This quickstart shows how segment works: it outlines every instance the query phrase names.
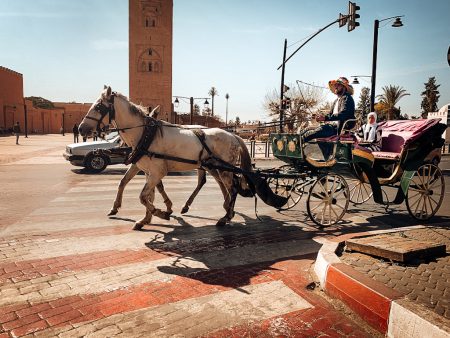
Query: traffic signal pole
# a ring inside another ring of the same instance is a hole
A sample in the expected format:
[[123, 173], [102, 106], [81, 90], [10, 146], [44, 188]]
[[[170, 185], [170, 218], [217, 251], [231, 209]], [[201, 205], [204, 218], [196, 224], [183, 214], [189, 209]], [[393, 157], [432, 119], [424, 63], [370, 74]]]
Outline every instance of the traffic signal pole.
[[285, 107], [283, 98], [284, 94], [285, 65], [299, 50], [320, 33], [336, 23], [340, 22], [339, 23], [340, 28], [348, 22], [348, 32], [354, 29], [360, 24], [356, 21], [360, 16], [356, 12], [361, 8], [355, 4], [349, 1], [349, 15], [344, 15], [340, 14], [338, 18], [319, 30], [313, 35], [309, 38], [301, 45], [286, 59], [287, 39], [285, 39], [284, 46], [283, 57], [283, 61], [281, 65], [276, 70], [282, 69], [281, 79], [280, 100], [280, 132], [283, 132], [284, 114]]
[[286, 59], [287, 43], [287, 39], [285, 39], [284, 44], [283, 60], [282, 67], [281, 81], [280, 96], [280, 122], [279, 120], [280, 126], [280, 133], [284, 132], [283, 131], [284, 119], [284, 113], [285, 107], [283, 98], [284, 94], [284, 87], [285, 67]]

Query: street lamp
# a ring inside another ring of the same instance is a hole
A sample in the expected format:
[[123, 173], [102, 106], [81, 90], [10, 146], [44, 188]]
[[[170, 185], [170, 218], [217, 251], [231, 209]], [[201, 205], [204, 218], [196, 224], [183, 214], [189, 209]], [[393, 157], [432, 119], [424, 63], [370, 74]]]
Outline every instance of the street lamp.
[[371, 83], [371, 92], [370, 107], [370, 111], [374, 111], [375, 92], [376, 78], [376, 71], [377, 55], [378, 35], [379, 23], [388, 20], [396, 19], [392, 25], [395, 28], [404, 26], [400, 18], [405, 16], [401, 15], [399, 16], [395, 16], [380, 20], [374, 20], [374, 30], [373, 53], [372, 70]]
[[210, 107], [209, 106], [208, 98], [198, 98], [190, 97], [176, 96], [172, 96], [175, 97], [174, 106], [177, 108], [179, 105], [179, 98], [189, 100], [190, 104], [190, 123], [192, 126], [193, 122], [194, 103], [194, 100], [205, 100], [204, 103], [204, 107], [206, 108]]
[[365, 75], [352, 75], [351, 78], [352, 76], [353, 80], [351, 84], [357, 85], [360, 84], [360, 83], [358, 79], [358, 78], [365, 77], [371, 78], [371, 76]]

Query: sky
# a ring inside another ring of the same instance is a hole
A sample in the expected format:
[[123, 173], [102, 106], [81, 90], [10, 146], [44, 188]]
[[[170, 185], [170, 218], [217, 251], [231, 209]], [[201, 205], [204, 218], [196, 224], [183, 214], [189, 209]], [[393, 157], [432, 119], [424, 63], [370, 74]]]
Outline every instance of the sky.
[[[226, 104], [225, 93], [229, 94], [228, 118], [233, 120], [237, 115], [242, 120], [269, 120], [263, 106], [265, 94], [280, 87], [281, 73], [277, 68], [282, 62], [284, 38], [288, 43], [288, 56], [298, 47], [304, 39], [348, 12], [348, 1], [328, 0], [174, 0], [173, 15], [173, 95], [205, 97], [212, 86], [216, 87], [219, 94], [215, 99], [215, 114], [225, 117]], [[128, 96], [128, 0], [0, 0], [0, 65], [24, 74], [24, 96], [40, 96], [56, 102], [94, 102], [105, 84]], [[371, 75], [374, 21], [403, 14], [403, 28], [392, 28], [390, 20], [381, 22], [378, 33], [377, 78], [376, 95], [381, 94], [383, 86], [394, 85], [403, 87], [409, 94], [398, 103], [403, 114], [419, 115], [424, 85], [432, 75], [436, 77], [440, 93], [438, 108], [450, 102], [450, 68], [446, 58], [450, 43], [450, 0], [419, 1], [415, 0], [355, 0], [360, 7], [360, 26], [351, 32], [336, 24], [320, 33], [299, 51], [286, 65], [285, 83], [294, 87], [297, 80], [325, 87], [329, 80], [344, 76], [352, 80], [351, 75]], [[370, 87], [370, 77], [359, 78], [361, 85], [354, 85], [356, 103], [362, 86]], [[328, 100], [333, 100], [333, 94], [326, 91]], [[188, 105], [179, 109], [188, 111]]]

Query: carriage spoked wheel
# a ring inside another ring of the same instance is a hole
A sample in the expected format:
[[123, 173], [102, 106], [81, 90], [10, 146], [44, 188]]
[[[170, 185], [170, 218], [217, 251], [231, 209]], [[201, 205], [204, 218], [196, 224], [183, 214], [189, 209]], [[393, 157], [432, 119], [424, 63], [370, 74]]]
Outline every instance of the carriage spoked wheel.
[[342, 219], [346, 212], [348, 207], [350, 194], [348, 185], [345, 179], [340, 175], [333, 173], [329, 173], [318, 178], [316, 182], [311, 186], [307, 201], [307, 212], [312, 221], [322, 227], [334, 225]]
[[371, 187], [369, 183], [367, 183], [367, 178], [360, 168], [355, 164], [354, 169], [356, 174], [355, 178], [349, 179], [348, 183], [350, 194], [350, 200], [353, 204], [358, 205], [366, 202], [372, 197], [373, 193]]
[[363, 181], [359, 179], [351, 179], [348, 183], [350, 196], [349, 197], [350, 201], [356, 205], [361, 204], [366, 202], [372, 197], [373, 193], [370, 184], [366, 183]]
[[276, 169], [276, 173], [280, 176], [278, 177], [269, 177], [267, 180], [269, 186], [274, 193], [280, 196], [288, 198], [287, 203], [282, 207], [278, 209], [282, 211], [291, 209], [299, 202], [303, 195], [304, 189], [302, 183], [298, 177], [296, 177], [297, 172], [293, 171], [293, 167], [289, 165], [285, 165]]
[[425, 164], [418, 168], [411, 179], [410, 182], [406, 197], [406, 203], [407, 209], [411, 216], [419, 220], [427, 220], [433, 216], [441, 206], [444, 197], [445, 189], [445, 182], [441, 171], [435, 164]]

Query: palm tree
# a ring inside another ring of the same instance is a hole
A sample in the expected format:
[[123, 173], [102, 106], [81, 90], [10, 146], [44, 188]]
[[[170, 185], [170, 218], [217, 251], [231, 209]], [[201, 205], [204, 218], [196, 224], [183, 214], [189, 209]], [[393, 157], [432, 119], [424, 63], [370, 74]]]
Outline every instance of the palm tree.
[[228, 101], [229, 97], [230, 97], [228, 93], [226, 93], [225, 97], [227, 101], [226, 102], [226, 117], [225, 122], [226, 120], [226, 124], [227, 126], [228, 116]]
[[214, 96], [218, 95], [218, 93], [217, 89], [213, 86], [213, 88], [212, 86], [208, 93], [211, 96], [212, 100], [212, 105], [211, 116], [214, 116]]
[[394, 112], [400, 113], [399, 109], [394, 106], [399, 102], [399, 100], [405, 96], [410, 95], [403, 87], [393, 85], [389, 85], [382, 88], [384, 93], [377, 96], [378, 99], [386, 106], [387, 114], [387, 119], [389, 120], [393, 118]]

